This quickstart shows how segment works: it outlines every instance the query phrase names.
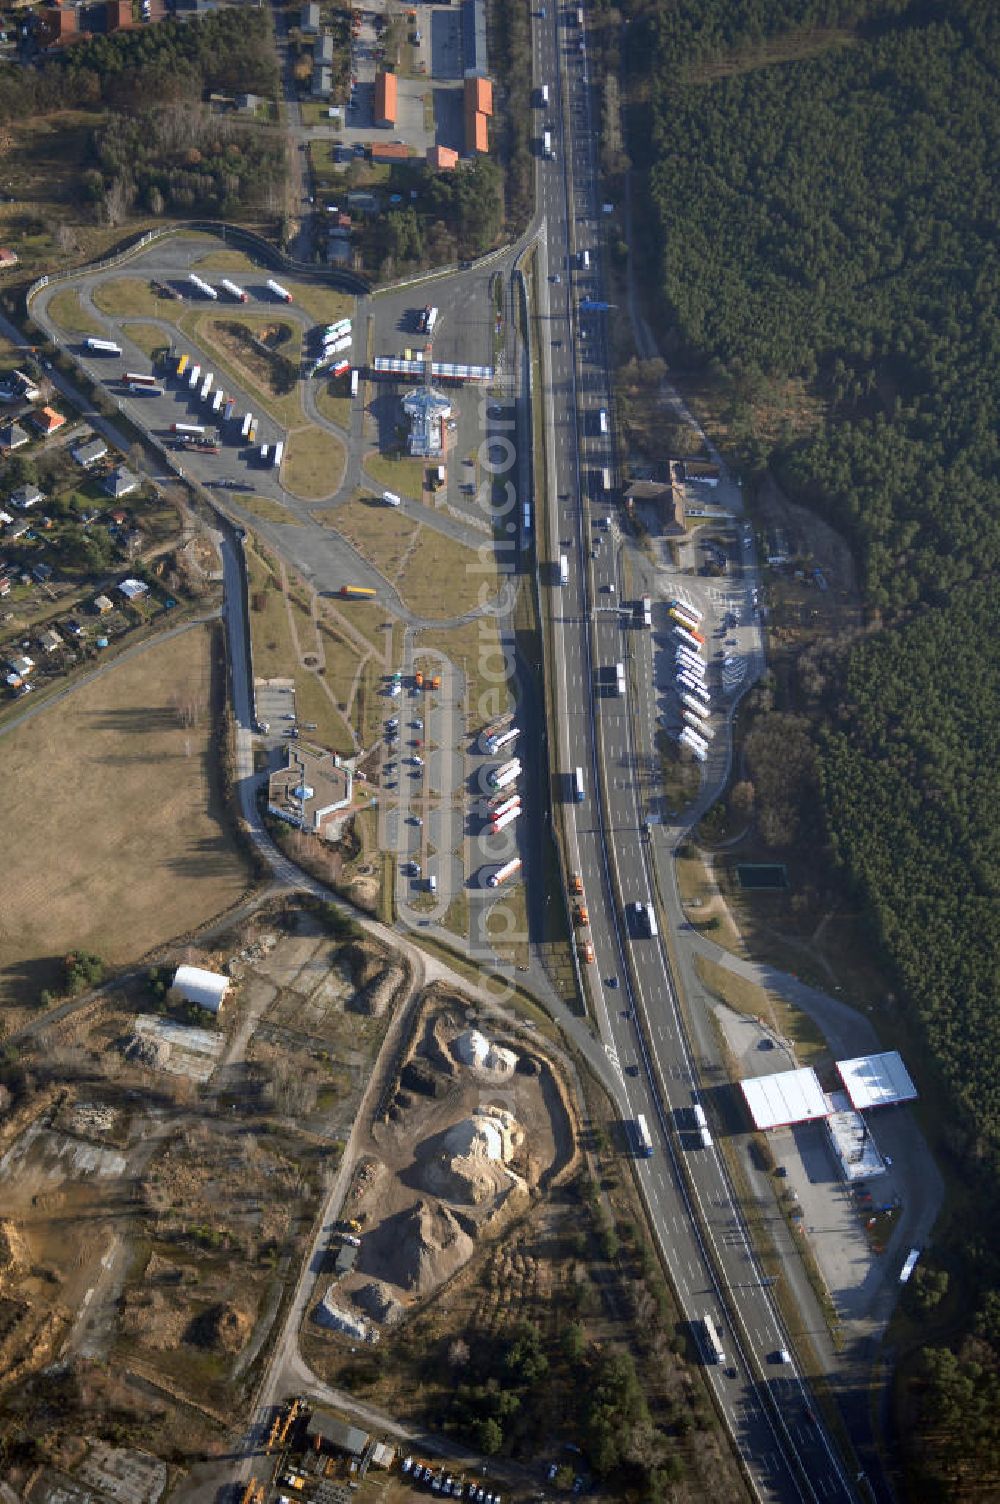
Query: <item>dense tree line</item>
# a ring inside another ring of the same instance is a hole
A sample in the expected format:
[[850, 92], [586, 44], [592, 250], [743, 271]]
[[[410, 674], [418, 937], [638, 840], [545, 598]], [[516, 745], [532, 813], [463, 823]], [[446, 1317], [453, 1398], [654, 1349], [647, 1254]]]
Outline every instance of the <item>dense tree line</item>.
[[[810, 666], [809, 710], [825, 721], [818, 739], [815, 837], [829, 842], [846, 882], [869, 916], [873, 940], [897, 984], [895, 1004], [927, 1046], [920, 1071], [939, 1080], [948, 1108], [943, 1140], [977, 1200], [976, 1224], [948, 1232], [910, 1297], [943, 1324], [908, 1380], [906, 1433], [935, 1497], [987, 1497], [1000, 1488], [1000, 1322], [990, 1317], [1000, 1276], [1000, 1089], [997, 1085], [1000, 841], [997, 807], [1000, 694], [996, 576], [1000, 552], [1000, 339], [996, 159], [1000, 106], [996, 75], [1000, 14], [990, 0], [707, 0], [694, 7], [667, 0], [624, 0], [630, 156], [647, 172], [662, 321], [674, 358], [704, 371], [745, 414], [775, 384], [793, 377], [816, 399], [820, 418], [806, 437], [745, 441], [742, 457], [751, 471], [770, 466], [788, 493], [828, 516], [854, 544], [877, 636], [845, 642]], [[747, 749], [756, 778], [771, 758], [766, 724]]]
[[278, 73], [268, 12], [232, 7], [184, 23], [170, 17], [156, 26], [84, 38], [42, 60], [36, 70], [8, 64], [0, 66], [0, 122], [71, 107], [103, 104], [124, 111], [140, 110], [158, 102], [194, 101], [210, 90], [246, 90], [267, 96], [277, 93]]
[[496, 162], [487, 157], [480, 157], [452, 172], [428, 174], [425, 188], [417, 202], [393, 210], [367, 222], [362, 241], [364, 262], [387, 277], [409, 267], [444, 263], [483, 254], [496, 243], [502, 225], [502, 174]]
[[162, 105], [133, 116], [114, 115], [105, 127], [94, 134], [95, 166], [82, 174], [81, 192], [103, 208], [106, 219], [115, 224], [135, 207], [156, 214], [232, 217], [247, 209], [273, 208], [286, 173], [285, 145], [279, 136], [233, 126], [199, 105]]
[[662, 292], [677, 350], [706, 362], [747, 402], [771, 376], [800, 376], [825, 398], [829, 417], [819, 432], [767, 455], [790, 490], [821, 508], [854, 539], [872, 603], [895, 608], [943, 596], [951, 585], [994, 570], [1000, 560], [1000, 443], [993, 418], [1000, 398], [1000, 277], [993, 252], [1000, 228], [994, 171], [995, 133], [1000, 111], [992, 65], [1000, 37], [1000, 18], [987, 0], [953, 0], [927, 15], [915, 4], [893, 24], [792, 66], [762, 67], [708, 84], [687, 82], [672, 35], [655, 107], [652, 195], [662, 230]]

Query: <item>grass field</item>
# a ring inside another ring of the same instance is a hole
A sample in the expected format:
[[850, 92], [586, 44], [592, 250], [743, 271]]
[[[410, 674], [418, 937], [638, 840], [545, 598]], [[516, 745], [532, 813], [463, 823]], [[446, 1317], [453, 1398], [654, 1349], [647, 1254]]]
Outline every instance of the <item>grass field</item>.
[[793, 1043], [798, 1065], [822, 1070], [830, 1064], [830, 1051], [820, 1030], [806, 1014], [787, 1003], [775, 993], [766, 990], [701, 955], [695, 954], [695, 968], [708, 990], [735, 1011], [754, 1018], [763, 1018], [776, 1033]]
[[78, 292], [72, 288], [63, 288], [52, 297], [47, 306], [48, 313], [53, 322], [62, 329], [65, 333], [87, 335], [98, 337], [105, 333], [99, 324], [83, 309]]
[[498, 578], [489, 547], [483, 557], [456, 540], [415, 522], [398, 510], [365, 501], [352, 501], [336, 509], [334, 525], [397, 590], [408, 608], [425, 617], [447, 619], [465, 614], [479, 604], [482, 586], [487, 599], [494, 597], [498, 587]]
[[434, 649], [445, 655], [466, 677], [466, 694], [461, 706], [471, 723], [494, 719], [500, 703], [506, 703], [506, 680], [503, 674], [503, 661], [495, 618], [484, 617], [451, 629], [424, 629], [414, 636], [414, 653], [417, 657], [422, 648]]
[[346, 463], [346, 453], [343, 445], [335, 436], [313, 426], [295, 430], [288, 435], [281, 471], [281, 483], [288, 491], [304, 500], [320, 500], [336, 492], [342, 482]]
[[[212, 638], [207, 628], [193, 628], [120, 665], [2, 739], [5, 772], [13, 787], [44, 786], [44, 798], [25, 799], [7, 823], [0, 891], [0, 1003], [35, 1003], [41, 989], [55, 986], [62, 956], [78, 947], [94, 951], [112, 963], [123, 964], [219, 912], [238, 899], [249, 883], [249, 872], [225, 825], [211, 774], [214, 758], [209, 708]], [[176, 703], [198, 707], [199, 723], [184, 727]]]
[[316, 406], [321, 415], [347, 431], [350, 427], [352, 401], [351, 397], [335, 394], [343, 391], [347, 378], [325, 380], [315, 396]]
[[418, 501], [422, 498], [424, 471], [423, 463], [417, 459], [407, 458], [393, 459], [377, 453], [366, 455], [363, 465], [363, 471], [372, 480], [378, 493], [386, 489]]
[[125, 276], [100, 282], [93, 290], [93, 301], [100, 310], [112, 317], [147, 316], [170, 318], [182, 305], [158, 296], [150, 289], [148, 277]]
[[252, 493], [239, 493], [232, 498], [240, 507], [255, 516], [267, 521], [297, 526], [301, 525], [300, 521], [291, 511], [269, 498], [256, 495]]
[[215, 270], [230, 272], [253, 272], [258, 270], [246, 253], [233, 249], [219, 249], [208, 253], [194, 260], [191, 264], [194, 269]]
[[[317, 723], [317, 731], [310, 736], [321, 744], [346, 755], [353, 751], [353, 743], [344, 717], [336, 708], [334, 687], [328, 695], [323, 682], [325, 676], [303, 666], [295, 644], [296, 635], [302, 652], [316, 653], [316, 635], [312, 623], [301, 606], [289, 602], [275, 583], [277, 575], [257, 550], [248, 546], [246, 555], [250, 580], [251, 622], [255, 674], [260, 678], [285, 677], [294, 679], [297, 709], [300, 720]], [[321, 639], [325, 657], [325, 639]]]
[[151, 358], [158, 351], [168, 349], [170, 341], [165, 332], [154, 325], [141, 322], [127, 322], [122, 325], [122, 332]]
[[203, 352], [211, 357], [213, 366], [245, 388], [276, 421], [289, 429], [303, 421], [298, 387], [280, 393], [274, 388], [272, 366], [264, 352], [243, 345], [222, 326], [229, 324], [241, 325], [259, 336], [284, 324], [288, 331], [288, 338], [275, 348], [275, 353], [283, 355], [298, 363], [302, 341], [297, 326], [282, 320], [280, 314], [247, 313], [244, 308], [234, 308], [231, 313], [189, 312], [180, 319], [180, 327]]

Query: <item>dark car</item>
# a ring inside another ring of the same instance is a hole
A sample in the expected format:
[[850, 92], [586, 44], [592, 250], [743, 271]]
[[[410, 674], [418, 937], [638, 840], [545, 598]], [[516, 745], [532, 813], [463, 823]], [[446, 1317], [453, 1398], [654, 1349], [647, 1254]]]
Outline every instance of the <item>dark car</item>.
[[631, 1064], [626, 1067], [626, 1074], [631, 1077], [637, 1077], [639, 1073], [639, 1068], [637, 1064]]
[[617, 976], [610, 976], [607, 980], [607, 986], [613, 990], [618, 989], [619, 983]]

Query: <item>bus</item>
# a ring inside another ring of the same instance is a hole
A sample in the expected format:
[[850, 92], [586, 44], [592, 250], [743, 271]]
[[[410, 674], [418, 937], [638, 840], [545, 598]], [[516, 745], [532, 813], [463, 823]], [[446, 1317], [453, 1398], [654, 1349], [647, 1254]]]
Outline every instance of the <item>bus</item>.
[[700, 684], [704, 685], [706, 678], [706, 667], [702, 664], [678, 658], [675, 662], [675, 675], [685, 673], [696, 679]]
[[711, 1315], [706, 1313], [702, 1318], [701, 1325], [704, 1341], [704, 1349], [709, 1362], [721, 1365], [725, 1363], [725, 1355], [717, 1328]]
[[689, 726], [685, 726], [678, 738], [679, 743], [692, 753], [698, 761], [706, 761], [708, 748], [705, 740], [694, 732]]
[[202, 374], [200, 365], [196, 363], [190, 368], [188, 380], [188, 386], [190, 390], [194, 390], [198, 385]]
[[499, 868], [488, 879], [488, 887], [496, 888], [513, 876], [520, 870], [522, 864], [520, 857], [515, 857]]
[[652, 608], [651, 597], [643, 596], [633, 605], [633, 625], [649, 629], [652, 625]]
[[180, 356], [177, 362], [175, 374], [176, 378], [181, 379], [186, 372], [189, 364], [189, 355], [186, 353]]
[[249, 436], [253, 420], [253, 415], [249, 411], [244, 417], [241, 429], [241, 437], [246, 440]]
[[354, 368], [351, 373], [350, 392], [351, 397], [357, 397], [359, 389], [359, 374], [357, 368]]
[[611, 491], [611, 473], [609, 468], [606, 467], [601, 470], [602, 484], [602, 490], [606, 493]]
[[620, 662], [616, 664], [616, 697], [624, 697], [626, 693], [626, 682], [624, 664]]
[[529, 503], [525, 502], [522, 508], [522, 524], [524, 535], [530, 535], [532, 528], [532, 520], [531, 507]]
[[206, 430], [203, 426], [180, 423], [174, 423], [171, 427], [170, 431], [175, 434], [181, 435], [196, 436], [204, 435]]
[[703, 619], [703, 613], [693, 606], [679, 600], [675, 599], [670, 602], [670, 606], [680, 610], [693, 619], [696, 626], [700, 626]]
[[373, 588], [349, 584], [345, 584], [340, 587], [339, 593], [342, 598], [353, 599], [366, 599], [376, 597], [376, 590]]
[[677, 639], [696, 652], [704, 645], [697, 637], [686, 629], [676, 624], [673, 626], [673, 633]]
[[227, 422], [231, 420], [235, 414], [236, 404], [235, 398], [227, 397], [224, 404], [223, 416], [223, 420]]
[[569, 580], [569, 566], [567, 554], [561, 554], [559, 560], [559, 583], [563, 586], [567, 585]]
[[642, 1157], [651, 1157], [653, 1153], [653, 1143], [644, 1114], [638, 1114], [634, 1121], [633, 1130], [637, 1154]]
[[131, 387], [155, 387], [159, 385], [158, 379], [152, 376], [139, 373], [129, 372], [125, 372], [122, 378], [122, 380]]
[[710, 695], [701, 683], [692, 676], [688, 675], [679, 675], [677, 679], [678, 693], [686, 692], [698, 699], [708, 707], [710, 703]]
[[92, 353], [120, 357], [122, 353], [121, 348], [113, 342], [89, 337], [85, 341], [85, 348]]
[[910, 1250], [902, 1266], [898, 1281], [902, 1284], [907, 1283], [911, 1276], [918, 1260], [920, 1256], [921, 1251], [919, 1247], [915, 1247]]
[[685, 710], [695, 715], [703, 722], [707, 720], [710, 713], [708, 708], [696, 697], [685, 691], [680, 695], [681, 703]]
[[438, 308], [434, 306], [429, 306], [425, 312], [425, 316], [423, 332], [428, 335], [432, 335], [435, 329], [439, 314]]
[[199, 396], [201, 401], [204, 402], [209, 398], [214, 382], [214, 373], [208, 372], [205, 376], [201, 387]]
[[699, 622], [682, 607], [672, 604], [669, 610], [669, 615], [674, 622], [688, 630], [693, 635], [698, 633]]
[[573, 787], [574, 799], [576, 803], [584, 802], [585, 796], [585, 789], [583, 771], [581, 767], [576, 767], [574, 774]]
[[165, 395], [165, 389], [155, 383], [139, 382], [130, 382], [127, 389], [134, 394], [140, 394], [146, 396], [161, 396]]
[[714, 736], [714, 731], [704, 718], [704, 712], [693, 711], [686, 705], [682, 712], [684, 722], [695, 734], [705, 739], [711, 740]]
[[280, 440], [275, 444], [272, 463], [274, 468], [279, 468], [282, 462], [284, 447], [284, 441]]

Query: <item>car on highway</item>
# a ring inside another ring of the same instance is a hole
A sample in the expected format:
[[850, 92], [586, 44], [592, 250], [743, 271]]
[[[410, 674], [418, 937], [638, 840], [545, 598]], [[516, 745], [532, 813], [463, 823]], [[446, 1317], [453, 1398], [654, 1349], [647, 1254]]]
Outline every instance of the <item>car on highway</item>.
[[423, 824], [423, 821], [421, 817], [415, 815], [410, 817], [409, 823], [415, 827], [422, 828]]
[[639, 1073], [639, 1069], [638, 1064], [634, 1063], [629, 1065], [625, 1068], [626, 1074], [631, 1077], [638, 1077]]
[[411, 764], [413, 767], [418, 769], [424, 767], [424, 760], [417, 754], [413, 754], [410, 759]]
[[555, 273], [550, 276], [550, 282], [556, 285], [561, 285], [561, 276], [559, 273]]
[[610, 990], [617, 990], [619, 986], [619, 978], [615, 975], [607, 977], [606, 984]]

